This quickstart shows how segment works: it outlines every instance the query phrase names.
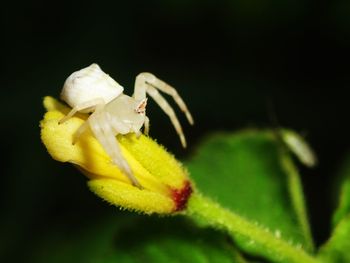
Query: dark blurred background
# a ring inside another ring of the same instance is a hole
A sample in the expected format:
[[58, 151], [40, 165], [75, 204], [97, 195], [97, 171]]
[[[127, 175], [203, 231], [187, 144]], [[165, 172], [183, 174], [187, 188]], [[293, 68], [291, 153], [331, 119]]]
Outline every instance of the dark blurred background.
[[167, 117], [151, 101], [148, 111], [151, 121], [151, 135], [181, 158], [187, 158], [204, 135], [219, 130], [233, 131], [248, 127], [268, 127], [273, 125], [269, 116], [267, 101], [272, 103], [280, 124], [304, 134], [319, 156], [319, 166], [312, 170], [302, 169], [314, 233], [318, 243], [323, 242], [329, 234], [330, 215], [333, 208], [331, 189], [337, 169], [349, 147], [349, 96], [350, 2], [345, 0], [324, 1], [288, 0], [232, 0], [220, 1], [178, 0], [154, 1], [115, 1], [111, 4], [100, 1], [66, 4], [48, 1], [7, 2], [1, 4], [2, 81], [1, 130], [2, 145], [1, 170], [1, 252], [8, 255], [16, 251], [17, 246], [25, 247], [54, 221], [59, 222], [61, 217], [74, 214], [95, 214], [102, 210], [100, 201], [91, 194], [85, 184], [85, 178], [68, 165], [63, 165], [52, 160], [41, 143], [39, 135], [39, 122], [43, 115], [42, 98], [46, 95], [58, 96], [64, 81], [72, 72], [95, 62], [120, 83], [128, 94], [132, 94], [135, 76], [142, 71], [152, 72], [177, 88], [193, 113], [196, 125], [191, 127], [181, 118], [189, 143], [189, 150], [183, 150]]

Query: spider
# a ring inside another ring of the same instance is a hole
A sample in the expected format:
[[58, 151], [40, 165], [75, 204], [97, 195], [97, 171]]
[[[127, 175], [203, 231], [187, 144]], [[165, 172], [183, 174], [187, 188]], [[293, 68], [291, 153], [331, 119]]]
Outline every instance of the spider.
[[73, 144], [77, 142], [79, 138], [89, 127], [96, 138], [110, 157], [113, 163], [118, 166], [135, 187], [143, 188], [134, 175], [129, 165], [122, 155], [121, 151], [115, 136], [121, 134], [135, 133], [138, 138], [141, 134], [140, 130], [144, 125], [144, 132], [147, 136], [149, 132], [149, 119], [146, 115], [146, 111], [147, 99], [146, 94], [153, 98], [160, 107], [169, 117], [180, 139], [182, 146], [186, 148], [186, 140], [181, 126], [173, 109], [159, 92], [161, 91], [172, 96], [177, 104], [186, 116], [189, 123], [193, 126], [193, 119], [186, 105], [175, 89], [150, 73], [143, 72], [136, 77], [134, 89], [134, 93], [131, 97], [123, 93], [124, 88], [120, 85], [112, 78], [108, 74], [104, 73], [98, 65], [94, 63], [88, 67], [82, 69], [71, 74], [65, 81], [61, 94], [61, 99], [67, 103], [72, 109], [66, 116], [59, 121], [60, 125], [69, 119], [78, 112], [87, 113], [92, 113], [76, 132], [73, 139]]

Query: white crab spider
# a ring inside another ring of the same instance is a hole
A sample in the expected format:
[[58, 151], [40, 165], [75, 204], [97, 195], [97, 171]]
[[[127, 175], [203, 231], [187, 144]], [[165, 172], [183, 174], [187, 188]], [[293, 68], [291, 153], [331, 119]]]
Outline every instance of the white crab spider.
[[69, 119], [77, 112], [92, 112], [85, 123], [76, 131], [73, 141], [74, 144], [78, 139], [80, 135], [89, 127], [96, 138], [113, 161], [125, 174], [131, 181], [133, 185], [141, 188], [140, 184], [133, 174], [129, 165], [122, 155], [115, 136], [119, 134], [135, 133], [138, 137], [141, 133], [140, 129], [144, 126], [144, 132], [148, 135], [149, 129], [149, 120], [145, 112], [147, 101], [146, 93], [152, 97], [155, 101], [169, 117], [179, 136], [183, 147], [186, 147], [186, 141], [180, 124], [172, 108], [158, 90], [163, 92], [172, 96], [176, 103], [185, 114], [190, 124], [193, 124], [193, 119], [186, 105], [173, 87], [170, 86], [150, 73], [140, 73], [136, 78], [133, 97], [123, 94], [124, 88], [108, 75], [102, 71], [98, 64], [93, 64], [88, 67], [82, 69], [71, 74], [65, 82], [61, 94], [61, 99], [71, 106], [72, 110], [59, 122], [62, 123]]

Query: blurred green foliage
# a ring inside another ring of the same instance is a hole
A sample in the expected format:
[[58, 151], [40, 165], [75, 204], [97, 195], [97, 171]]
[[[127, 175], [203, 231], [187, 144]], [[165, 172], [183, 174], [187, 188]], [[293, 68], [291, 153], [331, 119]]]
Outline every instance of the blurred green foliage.
[[34, 263], [45, 262], [89, 262], [93, 263], [98, 262], [175, 262], [231, 262], [235, 255], [234, 249], [227, 244], [223, 235], [212, 230], [206, 230], [202, 231], [196, 228], [187, 221], [173, 218], [141, 217], [124, 212], [111, 214], [95, 221], [88, 219], [87, 222], [69, 222], [74, 224], [75, 228], [71, 231], [67, 231], [67, 228], [57, 226], [50, 231], [39, 243], [32, 251], [33, 255], [25, 261]]
[[327, 242], [320, 248], [320, 254], [321, 258], [330, 262], [350, 262], [350, 255], [349, 251], [350, 245], [350, 238], [349, 240], [350, 232], [350, 156], [348, 153], [338, 175], [339, 185], [340, 186], [337, 192], [337, 197], [338, 205], [333, 215], [332, 226], [332, 232], [331, 236]]

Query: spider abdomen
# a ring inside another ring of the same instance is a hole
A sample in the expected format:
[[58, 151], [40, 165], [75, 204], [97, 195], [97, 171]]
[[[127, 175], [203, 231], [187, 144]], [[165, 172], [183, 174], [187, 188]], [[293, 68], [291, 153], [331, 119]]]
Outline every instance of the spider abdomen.
[[[63, 88], [61, 94], [61, 99], [65, 101], [67, 104], [73, 108], [78, 105], [91, 101], [98, 99], [103, 99], [106, 104], [123, 93], [124, 88], [120, 85], [112, 78], [108, 74], [104, 73], [98, 65], [94, 63], [88, 67], [82, 69], [71, 74], [66, 80]], [[83, 112], [87, 112], [90, 110], [85, 110]]]

